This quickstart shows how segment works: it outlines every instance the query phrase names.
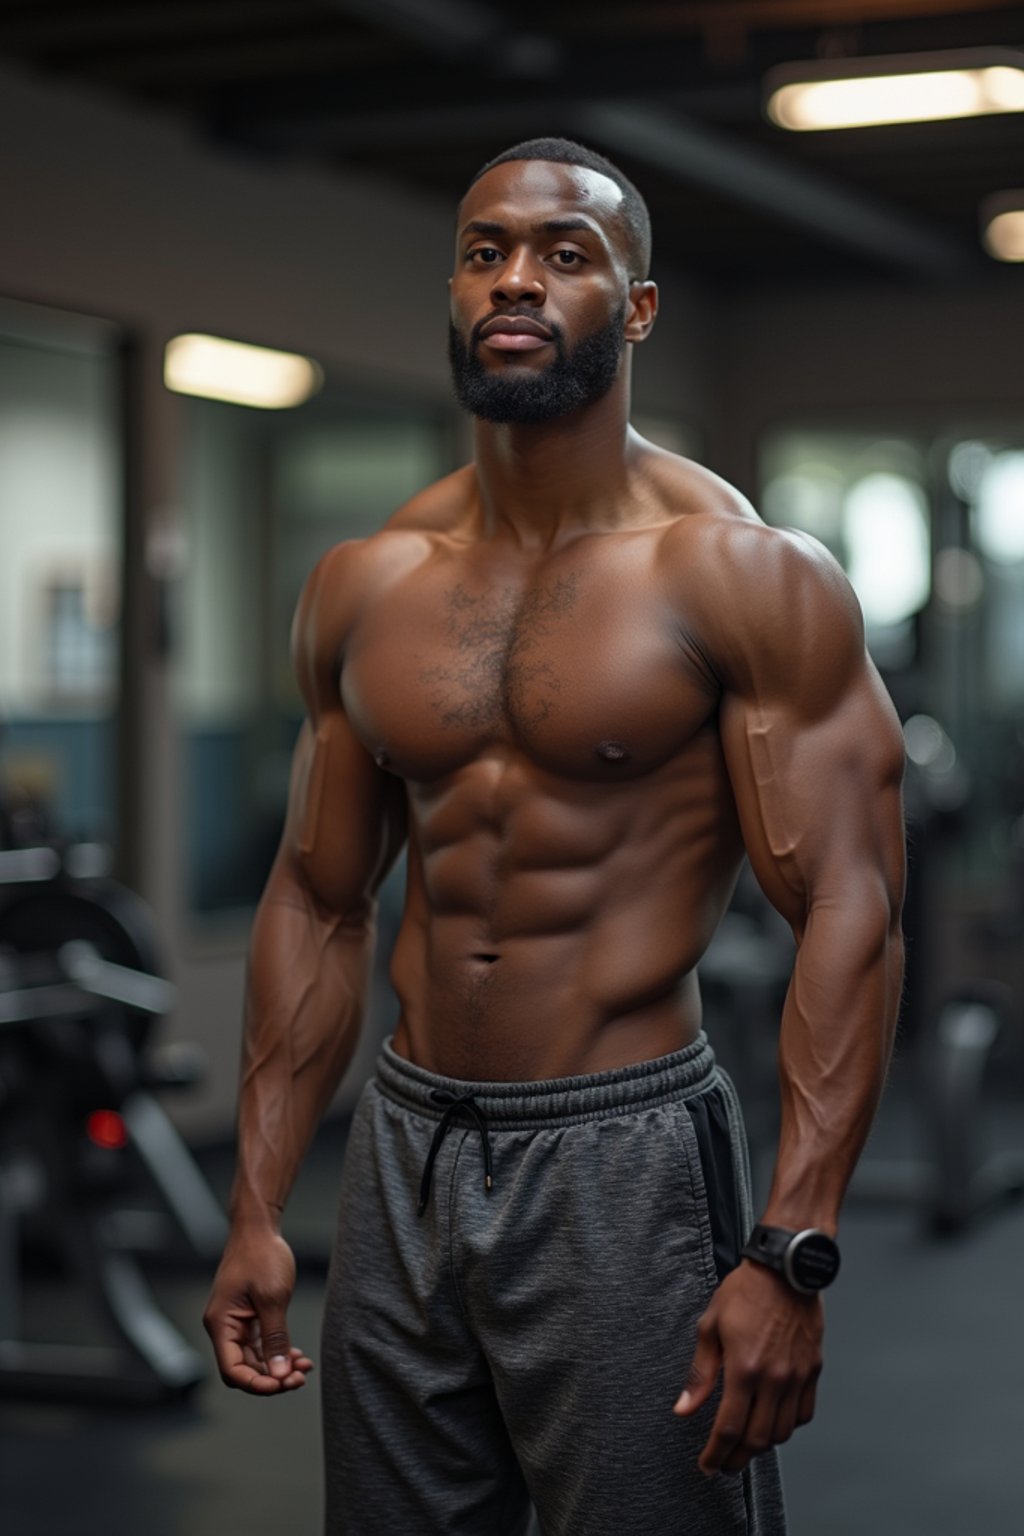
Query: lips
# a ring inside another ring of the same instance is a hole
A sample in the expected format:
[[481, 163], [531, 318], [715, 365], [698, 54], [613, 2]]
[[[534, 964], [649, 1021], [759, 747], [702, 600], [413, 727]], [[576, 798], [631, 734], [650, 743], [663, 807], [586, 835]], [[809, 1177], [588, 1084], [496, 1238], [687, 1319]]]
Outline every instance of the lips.
[[552, 339], [551, 332], [537, 321], [523, 316], [497, 316], [486, 322], [479, 332], [480, 339], [495, 350], [512, 351], [528, 351], [547, 345]]
[[484, 324], [480, 331], [480, 336], [485, 339], [496, 333], [533, 335], [547, 340], [551, 340], [551, 332], [537, 321], [526, 316], [496, 316]]

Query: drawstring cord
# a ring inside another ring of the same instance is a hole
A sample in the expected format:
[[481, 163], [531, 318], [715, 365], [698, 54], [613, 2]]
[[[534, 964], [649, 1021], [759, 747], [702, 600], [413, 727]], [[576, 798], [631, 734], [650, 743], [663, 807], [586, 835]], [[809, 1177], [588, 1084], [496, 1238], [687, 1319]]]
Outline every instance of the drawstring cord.
[[448, 1105], [437, 1127], [427, 1156], [421, 1184], [418, 1215], [422, 1216], [428, 1205], [432, 1168], [443, 1139], [460, 1108], [464, 1108], [474, 1120], [482, 1138], [485, 1174], [485, 1189], [489, 1191], [493, 1186], [490, 1138], [486, 1118], [470, 1093], [457, 1096], [445, 1089], [433, 1089], [430, 1096], [435, 1103]]

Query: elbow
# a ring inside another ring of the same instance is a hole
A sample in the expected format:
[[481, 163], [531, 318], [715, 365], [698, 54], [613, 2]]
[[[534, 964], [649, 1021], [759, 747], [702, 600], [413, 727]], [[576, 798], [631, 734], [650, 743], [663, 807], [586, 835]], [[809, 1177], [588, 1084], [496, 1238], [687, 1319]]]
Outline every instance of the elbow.
[[847, 954], [870, 955], [875, 961], [903, 951], [902, 899], [881, 876], [845, 882], [841, 892], [828, 895], [819, 894], [810, 900], [802, 928], [797, 934], [798, 943], [812, 932], [827, 932], [842, 944]]
[[340, 870], [326, 877], [322, 859], [299, 850], [282, 850], [274, 864], [264, 892], [263, 901], [273, 904], [282, 904], [300, 908], [316, 928], [371, 933], [375, 932], [378, 904], [375, 896], [357, 883], [340, 877]]

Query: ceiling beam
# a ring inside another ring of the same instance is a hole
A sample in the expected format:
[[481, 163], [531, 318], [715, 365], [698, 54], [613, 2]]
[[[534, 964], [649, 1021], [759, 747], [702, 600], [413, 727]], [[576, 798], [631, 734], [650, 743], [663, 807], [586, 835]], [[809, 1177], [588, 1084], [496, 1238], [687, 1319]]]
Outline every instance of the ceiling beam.
[[[646, 31], [700, 30], [726, 25], [762, 32], [779, 29], [854, 26], [875, 21], [909, 21], [1019, 9], [1019, 0], [643, 0], [628, 7], [628, 28]], [[579, 17], [580, 30], [600, 30], [613, 24], [622, 31], [622, 15], [595, 14], [588, 8], [586, 18]]]
[[[24, 11], [0, 10], [0, 48], [29, 52], [38, 51], [45, 57], [63, 51], [106, 48], [118, 51], [137, 45], [186, 47], [209, 36], [233, 34], [238, 42], [239, 7], [230, 0], [167, 0], [160, 4], [141, 5], [135, 0], [125, 0], [121, 3], [99, 9], [91, 5], [57, 10], [38, 4]], [[281, 0], [247, 0], [244, 22], [245, 35], [259, 34], [265, 27], [280, 29], [288, 24], [288, 10]]]
[[490, 136], [497, 141], [554, 132], [574, 136], [652, 167], [681, 185], [694, 184], [770, 218], [800, 228], [824, 243], [884, 266], [940, 278], [962, 271], [977, 259], [972, 249], [885, 201], [843, 185], [813, 169], [690, 119], [670, 107], [654, 108], [634, 103], [562, 97], [552, 109], [541, 100], [506, 100], [376, 110], [274, 125], [272, 131], [254, 138], [275, 147], [340, 154], [374, 152], [399, 156], [403, 150], [447, 149], [470, 137]]
[[580, 103], [563, 99], [556, 107], [534, 100], [517, 101], [506, 99], [489, 103], [457, 103], [428, 106], [384, 108], [331, 117], [321, 121], [301, 120], [274, 126], [272, 132], [253, 138], [270, 149], [326, 151], [335, 154], [374, 152], [399, 154], [413, 147], [418, 151], [450, 149], [469, 139], [491, 138], [513, 140], [570, 131], [574, 111]]
[[412, 42], [430, 52], [450, 57], [475, 50], [506, 29], [505, 20], [499, 13], [479, 0], [328, 0], [330, 8], [363, 21]]
[[589, 135], [613, 153], [624, 153], [681, 181], [698, 184], [775, 219], [801, 228], [826, 242], [882, 264], [938, 278], [954, 275], [975, 262], [972, 250], [880, 200], [839, 185], [816, 172], [667, 111], [659, 111], [640, 105], [599, 104], [582, 107], [575, 118], [580, 132]]

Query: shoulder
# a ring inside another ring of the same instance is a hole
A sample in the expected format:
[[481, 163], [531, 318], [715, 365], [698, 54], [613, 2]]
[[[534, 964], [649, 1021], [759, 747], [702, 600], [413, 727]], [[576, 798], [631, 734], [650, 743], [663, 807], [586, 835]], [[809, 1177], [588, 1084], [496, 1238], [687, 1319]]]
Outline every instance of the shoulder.
[[794, 688], [814, 692], [814, 678], [820, 678], [830, 690], [839, 676], [849, 676], [865, 664], [864, 631], [860, 605], [841, 566], [820, 542], [800, 531], [766, 525], [746, 498], [720, 478], [709, 474], [694, 485], [688, 509], [673, 522], [662, 544], [665, 577], [681, 620], [694, 630], [723, 687], [743, 689], [783, 670]]
[[470, 471], [464, 468], [429, 486], [400, 506], [376, 532], [364, 537], [341, 540], [324, 553], [307, 576], [296, 607], [291, 632], [293, 663], [305, 696], [330, 688], [350, 633], [370, 604], [392, 585], [425, 561], [436, 546], [436, 538], [455, 527], [467, 500]]

